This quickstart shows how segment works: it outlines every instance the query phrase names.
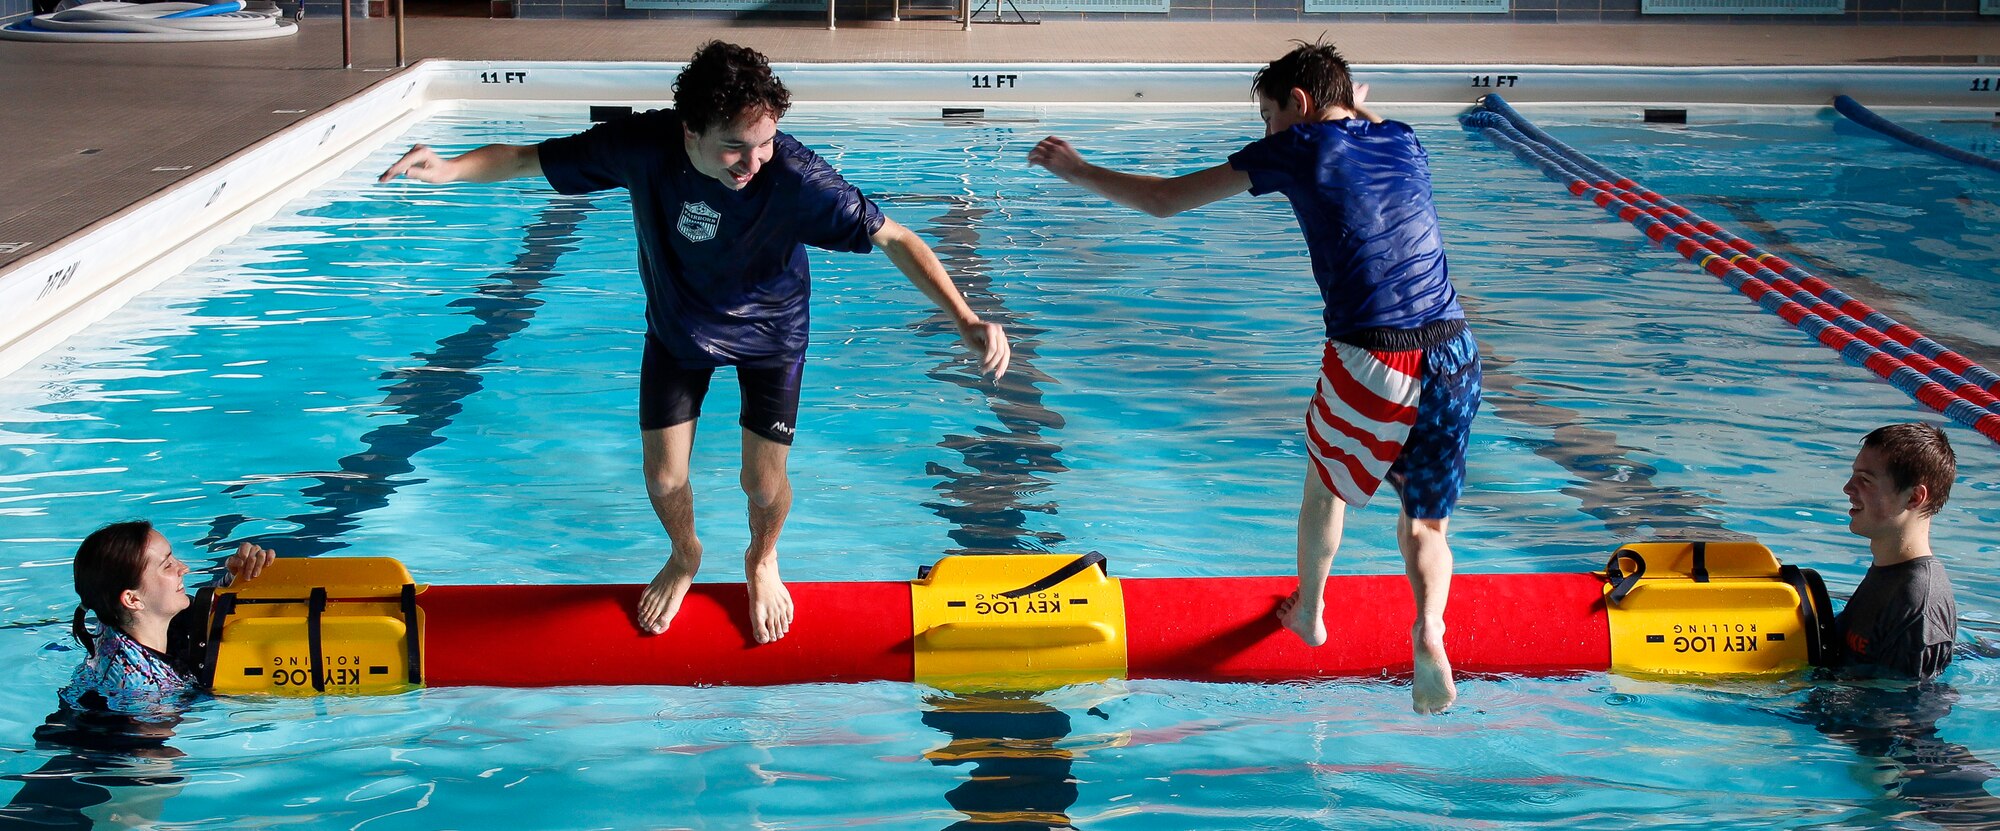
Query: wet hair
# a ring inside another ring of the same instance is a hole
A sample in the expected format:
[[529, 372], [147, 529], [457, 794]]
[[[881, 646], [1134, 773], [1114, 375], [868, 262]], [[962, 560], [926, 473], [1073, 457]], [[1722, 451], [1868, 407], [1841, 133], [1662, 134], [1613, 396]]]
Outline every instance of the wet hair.
[[764, 55], [748, 47], [712, 40], [699, 47], [674, 84], [674, 106], [688, 130], [703, 133], [749, 114], [767, 115], [774, 119], [782, 117], [791, 105], [789, 91], [772, 72]]
[[1258, 95], [1287, 107], [1291, 88], [1302, 89], [1311, 99], [1313, 106], [1323, 109], [1329, 106], [1353, 109], [1353, 81], [1348, 64], [1333, 45], [1321, 42], [1292, 41], [1298, 45], [1287, 54], [1271, 62], [1257, 73], [1253, 80], [1253, 88]]
[[85, 626], [85, 610], [94, 613], [103, 625], [121, 629], [129, 625], [130, 615], [119, 599], [123, 592], [139, 587], [145, 568], [145, 550], [154, 528], [148, 521], [134, 520], [107, 525], [88, 535], [80, 545], [73, 562], [74, 587], [81, 601], [72, 620], [72, 632], [87, 651], [94, 653], [93, 640]]
[[1935, 425], [1924, 423], [1902, 423], [1877, 428], [1863, 439], [1862, 447], [1876, 449], [1882, 458], [1894, 486], [1900, 492], [1921, 484], [1927, 488], [1927, 500], [1918, 508], [1924, 516], [1936, 515], [1946, 503], [1951, 486], [1956, 476], [1955, 455], [1945, 434]]

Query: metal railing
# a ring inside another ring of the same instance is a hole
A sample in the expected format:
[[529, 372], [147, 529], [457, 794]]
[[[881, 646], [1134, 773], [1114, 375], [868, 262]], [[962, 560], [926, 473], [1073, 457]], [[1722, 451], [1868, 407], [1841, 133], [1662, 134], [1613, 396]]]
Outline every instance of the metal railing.
[[[395, 61], [398, 68], [407, 67], [406, 53], [405, 0], [389, 0], [394, 23], [395, 43]], [[353, 0], [341, 0], [342, 31], [342, 63], [344, 69], [353, 69], [352, 27], [353, 17]]]

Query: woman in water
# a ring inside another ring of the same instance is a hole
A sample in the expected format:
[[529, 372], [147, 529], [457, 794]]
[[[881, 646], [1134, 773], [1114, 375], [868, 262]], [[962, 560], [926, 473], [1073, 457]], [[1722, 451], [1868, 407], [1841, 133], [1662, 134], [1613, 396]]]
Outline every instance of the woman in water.
[[[202, 690], [195, 672], [206, 609], [187, 595], [184, 580], [189, 568], [175, 557], [167, 540], [146, 521], [131, 521], [104, 526], [83, 540], [74, 559], [74, 585], [81, 602], [73, 622], [73, 632], [89, 654], [59, 696], [60, 708], [36, 729], [37, 749], [56, 752], [37, 772], [18, 777], [24, 784], [0, 813], [14, 822], [44, 828], [90, 828], [101, 820], [123, 827], [137, 820], [157, 820], [161, 802], [176, 792], [182, 780], [165, 763], [183, 754], [168, 745], [186, 704]], [[273, 559], [272, 552], [246, 542], [227, 560], [219, 585], [257, 576]], [[86, 609], [100, 621], [95, 638], [85, 624]]]
[[[110, 524], [92, 533], [81, 543], [74, 561], [74, 583], [80, 602], [71, 629], [89, 654], [60, 695], [66, 707], [140, 715], [169, 715], [201, 690], [194, 670], [207, 609], [196, 608], [183, 580], [190, 569], [173, 554], [169, 541], [144, 520]], [[256, 577], [275, 558], [271, 551], [245, 542], [227, 560], [217, 586]], [[85, 624], [86, 609], [101, 623], [94, 639]]]

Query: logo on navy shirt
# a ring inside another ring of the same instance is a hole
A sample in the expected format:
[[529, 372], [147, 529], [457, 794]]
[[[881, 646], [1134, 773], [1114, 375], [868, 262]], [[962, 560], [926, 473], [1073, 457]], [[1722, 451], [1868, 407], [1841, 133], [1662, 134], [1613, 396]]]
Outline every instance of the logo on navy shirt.
[[719, 226], [720, 214], [703, 202], [683, 203], [676, 227], [679, 233], [692, 242], [703, 242], [714, 238]]

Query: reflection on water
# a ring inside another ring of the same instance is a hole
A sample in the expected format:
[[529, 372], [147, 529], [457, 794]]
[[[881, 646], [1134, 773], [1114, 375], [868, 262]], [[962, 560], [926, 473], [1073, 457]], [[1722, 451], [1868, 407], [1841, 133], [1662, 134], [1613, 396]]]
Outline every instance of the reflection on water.
[[966, 817], [945, 827], [951, 831], [982, 829], [1013, 831], [1072, 827], [1068, 811], [1078, 800], [1078, 786], [1072, 771], [1075, 752], [1061, 744], [1072, 735], [1070, 715], [1035, 700], [1033, 692], [1015, 695], [993, 694], [965, 697], [934, 695], [926, 697], [922, 723], [949, 737], [945, 746], [926, 752], [924, 758], [935, 766], [969, 766], [960, 784], [945, 794], [945, 799]]
[[181, 719], [143, 720], [109, 713], [79, 711], [65, 707], [52, 714], [33, 732], [37, 749], [54, 755], [34, 772], [3, 777], [23, 784], [10, 803], [0, 809], [0, 825], [85, 831], [101, 823], [108, 828], [145, 827], [159, 821], [165, 801], [179, 793], [184, 778], [173, 773], [172, 761], [186, 755], [167, 743]]
[[[438, 340], [434, 350], [415, 354], [421, 365], [389, 371], [382, 379], [396, 382], [383, 389], [385, 413], [404, 419], [372, 430], [360, 438], [366, 448], [338, 459], [336, 473], [302, 475], [317, 481], [301, 493], [316, 510], [287, 517], [281, 521], [298, 526], [294, 532], [261, 534], [235, 541], [228, 536], [249, 517], [232, 513], [211, 520], [209, 532], [193, 545], [216, 551], [232, 551], [239, 542], [255, 542], [289, 557], [322, 555], [348, 546], [340, 537], [357, 526], [363, 513], [386, 506], [399, 488], [425, 480], [400, 478], [416, 470], [413, 456], [440, 443], [467, 399], [483, 390], [482, 376], [474, 370], [499, 362], [497, 353], [509, 338], [527, 328], [543, 301], [535, 295], [549, 281], [562, 275], [555, 267], [563, 254], [575, 250], [580, 239], [575, 232], [596, 201], [586, 197], [556, 197], [525, 230], [522, 250], [506, 268], [494, 273], [470, 294], [447, 305], [463, 309], [475, 319], [465, 330]], [[243, 485], [230, 485], [223, 492], [234, 494], [243, 490]]]
[[[992, 212], [961, 199], [932, 222], [936, 253], [949, 269], [971, 308], [984, 319], [1004, 326], [1014, 349], [1008, 374], [991, 384], [966, 369], [963, 359], [949, 358], [928, 373], [932, 379], [987, 392], [986, 400], [1005, 432], [981, 426], [976, 436], [946, 435], [938, 445], [962, 455], [968, 470], [956, 470], [932, 463], [925, 473], [943, 478], [936, 488], [947, 500], [924, 503], [954, 526], [948, 533], [959, 546], [948, 555], [1051, 550], [1066, 539], [1060, 532], [1028, 528], [1027, 513], [1056, 514], [1055, 503], [1032, 501], [1049, 490], [1053, 478], [1068, 469], [1058, 457], [1063, 448], [1045, 434], [1062, 430], [1064, 418], [1044, 404], [1042, 390], [1061, 383], [1038, 368], [1037, 339], [1048, 330], [1036, 326], [1027, 316], [1011, 310], [993, 284], [990, 264], [981, 252], [978, 224]], [[937, 337], [956, 338], [956, 328], [941, 312], [918, 326], [918, 330]]]
[[2000, 768], [1940, 735], [1939, 724], [1950, 715], [1961, 694], [1949, 684], [1928, 683], [1907, 687], [1828, 683], [1811, 689], [1803, 705], [1789, 716], [1852, 748], [1858, 754], [1877, 763], [1873, 782], [1881, 787], [1884, 803], [1878, 817], [1885, 825], [1912, 813], [1925, 822], [1943, 829], [2000, 829], [2000, 798], [1988, 792], [1988, 784], [2000, 776]]

